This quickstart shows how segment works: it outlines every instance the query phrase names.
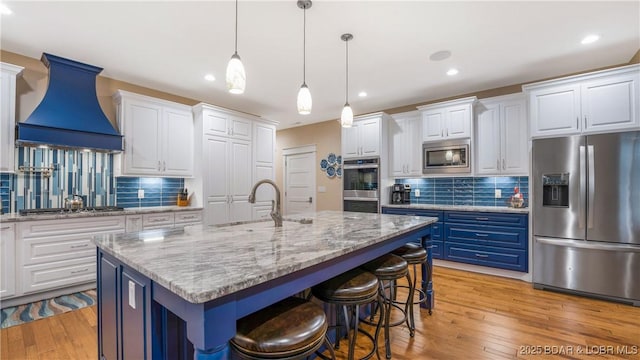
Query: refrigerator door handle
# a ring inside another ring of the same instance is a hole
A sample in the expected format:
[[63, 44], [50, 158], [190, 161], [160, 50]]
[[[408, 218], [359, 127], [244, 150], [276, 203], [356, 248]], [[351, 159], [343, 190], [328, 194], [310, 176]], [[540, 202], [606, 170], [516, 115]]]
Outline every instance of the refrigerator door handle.
[[[585, 146], [579, 146], [579, 173], [580, 193], [584, 194], [586, 187], [586, 179], [587, 175], [586, 170], [586, 152]], [[585, 227], [586, 197], [582, 195], [579, 200], [579, 214], [578, 218], [579, 222], [579, 228], [582, 229]]]
[[587, 148], [588, 164], [588, 195], [588, 203], [587, 228], [593, 228], [594, 219], [595, 189], [595, 173], [594, 146], [589, 144]]

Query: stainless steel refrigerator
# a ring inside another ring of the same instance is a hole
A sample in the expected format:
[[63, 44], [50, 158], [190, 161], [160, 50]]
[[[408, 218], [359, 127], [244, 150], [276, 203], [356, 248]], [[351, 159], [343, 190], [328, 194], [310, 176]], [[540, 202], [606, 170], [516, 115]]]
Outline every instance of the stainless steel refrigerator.
[[640, 131], [533, 140], [533, 159], [532, 180], [533, 192], [533, 277], [534, 287], [560, 289], [627, 302], [640, 307]]

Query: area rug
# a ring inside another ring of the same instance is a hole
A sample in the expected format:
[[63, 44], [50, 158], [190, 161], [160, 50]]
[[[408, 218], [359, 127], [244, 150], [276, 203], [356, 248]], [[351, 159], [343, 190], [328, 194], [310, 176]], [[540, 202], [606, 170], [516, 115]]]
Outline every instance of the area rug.
[[96, 303], [97, 295], [95, 289], [85, 291], [30, 303], [13, 307], [9, 307], [1, 310], [1, 323], [0, 328], [5, 328], [63, 313], [93, 305]]

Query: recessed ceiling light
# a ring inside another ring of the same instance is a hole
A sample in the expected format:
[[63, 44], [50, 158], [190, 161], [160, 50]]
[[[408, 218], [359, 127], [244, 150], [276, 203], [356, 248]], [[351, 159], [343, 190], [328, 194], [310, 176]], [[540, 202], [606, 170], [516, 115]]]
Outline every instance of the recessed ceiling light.
[[447, 75], [452, 76], [458, 74], [459, 71], [457, 69], [453, 68], [449, 69], [446, 73]]
[[593, 34], [587, 36], [582, 39], [581, 44], [589, 44], [599, 40], [600, 37], [597, 35]]
[[433, 61], [439, 61], [444, 60], [450, 57], [451, 56], [451, 52], [447, 50], [443, 50], [434, 53], [430, 55], [429, 59]]
[[9, 8], [4, 4], [0, 4], [0, 14], [3, 15], [9, 15], [13, 13], [11, 9]]
[[215, 81], [215, 79], [216, 79], [214, 75], [210, 74], [206, 74], [204, 77], [205, 80], [210, 81]]
[[366, 93], [368, 92], [363, 91], [359, 92], [358, 96], [361, 97], [365, 97], [369, 94]]

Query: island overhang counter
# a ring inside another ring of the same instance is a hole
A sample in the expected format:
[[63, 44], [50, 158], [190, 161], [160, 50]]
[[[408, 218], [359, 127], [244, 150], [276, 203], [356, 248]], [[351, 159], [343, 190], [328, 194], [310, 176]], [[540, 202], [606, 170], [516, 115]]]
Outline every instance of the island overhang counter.
[[[330, 211], [286, 217], [282, 227], [275, 228], [272, 221], [253, 222], [211, 227], [191, 226], [183, 228], [154, 230], [128, 234], [96, 235], [98, 279], [98, 353], [100, 359], [160, 359], [177, 358], [224, 359], [228, 357], [228, 342], [235, 334], [236, 320], [258, 310], [389, 252], [408, 242], [419, 242], [430, 252], [430, 226], [437, 218]], [[429, 255], [428, 264], [422, 268], [422, 288], [429, 295], [426, 307], [431, 308], [433, 303]], [[188, 339], [193, 345], [193, 352], [179, 339]]]

